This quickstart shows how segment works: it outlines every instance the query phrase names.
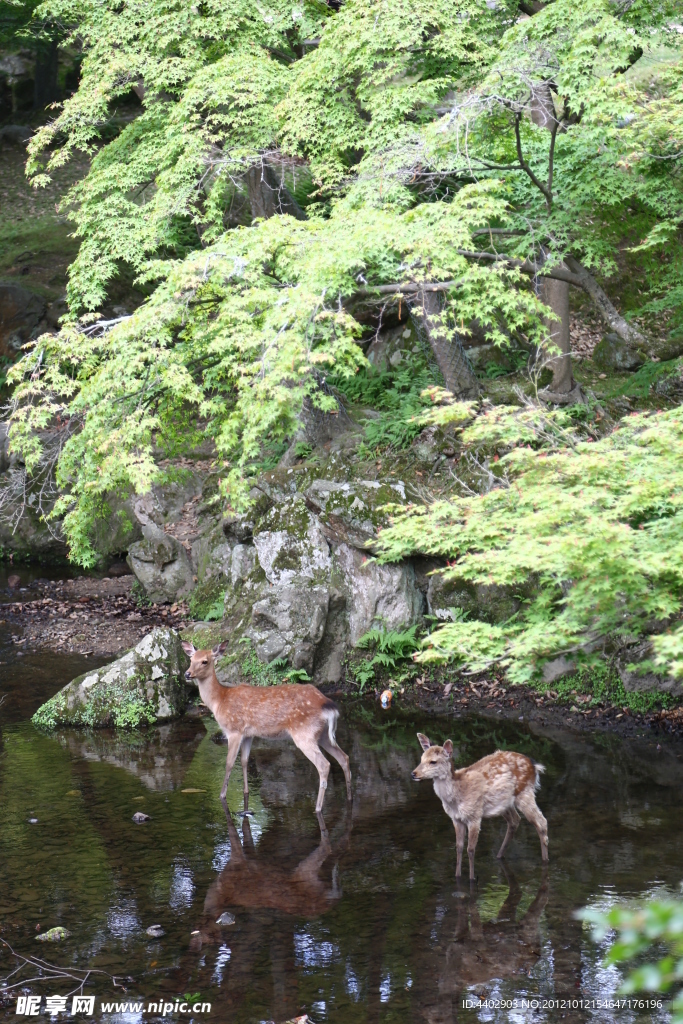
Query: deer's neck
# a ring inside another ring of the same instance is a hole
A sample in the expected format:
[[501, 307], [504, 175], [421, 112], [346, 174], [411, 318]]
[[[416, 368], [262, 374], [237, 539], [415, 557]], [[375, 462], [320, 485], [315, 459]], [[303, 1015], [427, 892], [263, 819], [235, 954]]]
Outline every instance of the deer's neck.
[[224, 700], [227, 693], [227, 688], [221, 686], [216, 676], [215, 671], [213, 671], [210, 677], [205, 680], [198, 681], [198, 687], [201, 699], [206, 706], [210, 708], [214, 716]]
[[434, 789], [438, 797], [445, 803], [457, 808], [462, 798], [460, 782], [454, 772], [449, 776], [434, 779]]

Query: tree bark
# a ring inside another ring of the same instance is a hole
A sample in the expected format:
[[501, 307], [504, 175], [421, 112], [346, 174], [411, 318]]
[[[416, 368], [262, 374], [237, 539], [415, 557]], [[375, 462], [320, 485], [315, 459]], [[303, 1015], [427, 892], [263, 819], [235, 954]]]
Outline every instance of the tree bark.
[[[576, 387], [572, 372], [569, 323], [569, 283], [547, 278], [540, 278], [538, 295], [541, 301], [557, 315], [559, 320], [546, 320], [549, 339], [548, 348], [559, 348], [562, 354], [554, 356], [548, 352], [548, 362], [553, 374], [552, 383], [546, 391], [546, 397], [550, 400], [554, 400], [554, 396], [568, 396], [573, 393]], [[529, 112], [531, 121], [551, 134], [551, 142], [546, 199], [550, 210], [552, 202], [552, 164], [555, 136], [559, 126], [556, 115], [550, 83], [545, 80], [532, 84]]]
[[37, 48], [34, 75], [34, 110], [42, 110], [49, 104], [60, 98], [58, 84], [58, 40], [54, 37], [49, 43], [40, 43]]
[[575, 389], [575, 383], [572, 372], [569, 323], [569, 284], [548, 278], [540, 278], [539, 295], [542, 302], [558, 316], [559, 320], [546, 320], [550, 344], [547, 349], [559, 348], [561, 354], [554, 354], [547, 350], [548, 365], [554, 377], [548, 391], [554, 394], [567, 394]]
[[443, 376], [446, 388], [459, 398], [477, 396], [479, 389], [478, 382], [472, 371], [462, 350], [450, 337], [450, 333], [441, 318], [441, 298], [439, 292], [432, 290], [422, 290], [420, 294], [418, 303], [412, 305], [411, 310], [421, 317], [421, 322], [438, 366]]
[[603, 319], [613, 332], [628, 344], [638, 347], [648, 346], [648, 342], [644, 335], [626, 321], [618, 312], [604, 291], [595, 279], [575, 258], [568, 256], [565, 261], [571, 272], [577, 276], [581, 283], [581, 287], [589, 294]]
[[299, 219], [304, 219], [305, 215], [282, 181], [280, 181], [273, 167], [264, 159], [259, 163], [251, 166], [245, 176], [251, 211], [253, 219], [260, 218], [267, 219], [278, 214], [288, 214]]

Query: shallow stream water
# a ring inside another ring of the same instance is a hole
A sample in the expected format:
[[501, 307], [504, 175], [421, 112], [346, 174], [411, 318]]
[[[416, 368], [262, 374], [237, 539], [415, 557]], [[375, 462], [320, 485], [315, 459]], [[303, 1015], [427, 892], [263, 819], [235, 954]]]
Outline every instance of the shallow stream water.
[[[607, 907], [617, 900], [647, 894], [678, 892], [681, 875], [683, 747], [668, 743], [658, 753], [656, 736], [633, 740], [546, 730], [473, 716], [445, 719], [345, 705], [338, 738], [351, 757], [355, 800], [347, 810], [342, 775], [334, 764], [325, 806], [328, 843], [313, 812], [317, 781], [315, 770], [289, 743], [254, 743], [250, 767], [252, 819], [227, 819], [219, 800], [226, 748], [213, 741], [213, 720], [188, 720], [140, 733], [67, 731], [43, 736], [29, 723], [32, 712], [68, 680], [95, 662], [75, 656], [22, 654], [5, 625], [0, 627], [0, 764], [0, 936], [21, 954], [39, 956], [64, 968], [101, 969], [85, 990], [97, 995], [94, 1019], [127, 1022], [155, 1019], [154, 1011], [103, 1009], [102, 1002], [173, 1003], [162, 1019], [254, 1024], [307, 1013], [313, 1021], [337, 1024], [584, 1021], [667, 1021], [667, 1007], [650, 1011], [576, 1006], [577, 1001], [613, 999], [621, 977], [572, 914], [583, 905]], [[409, 774], [419, 759], [418, 728], [439, 741], [451, 735], [461, 765], [503, 746], [530, 754], [547, 767], [538, 801], [549, 821], [550, 867], [544, 875], [537, 835], [524, 821], [504, 863], [494, 859], [505, 830], [502, 820], [484, 822], [477, 852], [478, 886], [456, 885], [454, 832], [429, 784], [412, 782]], [[13, 990], [17, 994], [66, 995], [74, 984], [60, 978]], [[181, 1014], [174, 1006], [188, 995], [211, 1003], [211, 1014]], [[62, 925], [71, 935], [58, 945], [36, 942], [37, 926], [43, 931]], [[241, 770], [234, 770], [228, 802], [234, 812], [241, 808]], [[7, 948], [0, 945], [0, 980], [16, 966]], [[0, 1018], [18, 1020], [15, 1001], [0, 1007]], [[132, 977], [124, 994], [107, 975]], [[144, 825], [132, 823], [136, 810], [151, 816]], [[164, 929], [159, 939], [145, 933], [154, 924]], [[215, 924], [225, 911], [235, 923]]]

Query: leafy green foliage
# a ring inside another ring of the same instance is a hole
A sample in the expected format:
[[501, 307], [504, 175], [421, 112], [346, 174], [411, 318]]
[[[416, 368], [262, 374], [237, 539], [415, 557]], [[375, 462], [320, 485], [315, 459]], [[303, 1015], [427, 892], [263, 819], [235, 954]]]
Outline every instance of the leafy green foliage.
[[435, 373], [423, 358], [414, 356], [400, 364], [399, 368], [380, 372], [363, 367], [352, 377], [331, 376], [330, 380], [344, 396], [353, 402], [374, 410], [378, 415], [365, 419], [365, 444], [372, 451], [389, 447], [399, 450], [408, 447], [424, 428], [418, 416], [423, 412], [427, 400], [421, 396], [434, 382]]
[[[582, 439], [567, 424], [566, 414], [527, 409], [516, 412], [495, 409], [480, 416], [461, 433], [463, 445], [476, 449], [487, 443], [508, 448], [495, 465], [498, 484], [485, 493], [405, 510], [380, 534], [378, 549], [383, 558], [390, 561], [417, 552], [448, 557], [450, 567], [442, 572], [445, 580], [516, 588], [533, 582], [534, 593], [507, 622], [492, 624], [475, 619], [440, 624], [424, 642], [421, 660], [448, 660], [477, 671], [499, 663], [514, 681], [529, 681], [546, 660], [565, 652], [581, 660], [585, 648], [598, 637], [632, 638], [649, 632], [654, 619], [664, 623], [680, 614], [683, 589], [677, 554], [683, 543], [683, 464], [680, 460], [683, 420], [680, 408], [655, 415], [633, 414], [602, 440]], [[675, 625], [653, 638], [654, 664], [660, 672], [683, 675], [683, 631]]]
[[660, 362], [647, 361], [621, 385], [610, 392], [609, 397], [615, 397], [621, 395], [626, 395], [644, 399], [650, 394], [653, 387], [657, 382], [664, 380], [674, 375], [680, 377], [683, 362], [679, 359]]
[[[669, 992], [673, 986], [679, 987], [683, 981], [683, 900], [651, 900], [636, 906], [615, 906], [606, 913], [587, 908], [580, 915], [584, 921], [591, 925], [595, 941], [602, 941], [612, 930], [617, 934], [606, 958], [606, 964], [616, 964], [643, 958], [657, 949], [668, 948], [669, 952], [657, 962], [647, 962], [635, 968], [621, 985], [620, 994], [627, 995], [639, 992]], [[679, 989], [673, 1001], [672, 1024], [683, 1023], [683, 992]]]
[[[383, 286], [388, 301], [426, 282], [443, 283], [443, 323], [466, 333], [475, 319], [487, 340], [502, 346], [523, 335], [530, 349], [547, 341], [548, 321], [527, 261], [553, 268], [564, 261], [610, 276], [622, 266], [638, 285], [625, 294], [631, 311], [666, 318], [673, 334], [683, 329], [682, 189], [683, 67], [676, 0], [555, 0], [525, 19], [516, 0], [346, 0], [337, 12], [320, 0], [247, 2], [243, 0], [127, 0], [122, 5], [83, 0], [43, 0], [35, 19], [61, 24], [83, 54], [81, 84], [32, 143], [29, 171], [38, 186], [76, 151], [93, 155], [91, 170], [64, 203], [82, 243], [68, 283], [72, 321], [57, 338], [44, 336], [13, 370], [12, 444], [32, 474], [42, 459], [41, 431], [57, 422], [71, 425], [56, 468], [62, 496], [56, 507], [73, 559], [86, 566], [97, 562], [96, 526], [113, 495], [148, 491], [169, 451], [196, 444], [211, 440], [221, 461], [221, 497], [238, 510], [248, 505], [252, 478], [295, 436], [304, 401], [329, 411], [335, 401], [318, 386], [323, 373], [350, 389], [365, 362], [358, 342]], [[654, 540], [641, 565], [639, 544], [677, 522], [649, 433], [634, 424], [597, 443], [565, 413], [540, 421], [507, 411], [496, 425], [479, 416], [468, 430], [503, 435], [497, 487], [466, 505], [436, 506], [426, 517], [444, 529], [433, 550], [455, 557], [466, 577], [515, 583], [538, 569], [540, 593], [511, 624], [453, 623], [435, 635], [468, 664], [500, 659], [522, 678], [554, 651], [574, 648], [588, 632], [639, 630], [648, 613], [665, 616], [678, 610], [678, 580], [670, 564], [656, 568]], [[418, 382], [395, 378], [374, 397], [381, 417], [366, 426], [368, 446], [405, 446], [426, 420]], [[129, 319], [104, 327], [92, 319], [109, 299], [114, 279], [126, 273], [151, 294]], [[636, 467], [634, 515], [643, 528], [635, 545], [622, 484], [632, 466]], [[411, 511], [402, 523], [404, 541], [386, 539], [388, 553], [410, 552]], [[662, 636], [657, 655], [673, 665], [678, 639]], [[676, 429], [665, 418], [652, 431], [677, 445]]]
[[373, 658], [364, 659], [354, 667], [354, 675], [361, 692], [368, 683], [377, 677], [378, 672], [385, 674], [394, 673], [412, 658], [413, 653], [420, 647], [417, 638], [417, 626], [415, 625], [404, 631], [373, 629], [364, 634], [357, 642], [356, 647], [360, 649], [372, 648], [374, 652]]

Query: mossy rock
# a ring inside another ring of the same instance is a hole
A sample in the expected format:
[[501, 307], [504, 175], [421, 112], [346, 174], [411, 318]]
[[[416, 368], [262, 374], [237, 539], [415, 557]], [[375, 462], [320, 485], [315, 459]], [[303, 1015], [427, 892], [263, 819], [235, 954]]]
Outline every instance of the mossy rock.
[[180, 637], [171, 629], [157, 628], [142, 639], [134, 648], [112, 663], [77, 677], [37, 710], [32, 719], [35, 725], [51, 730], [59, 726], [138, 728], [175, 718], [183, 714], [193, 695], [193, 689], [183, 680], [187, 659], [182, 649]]

